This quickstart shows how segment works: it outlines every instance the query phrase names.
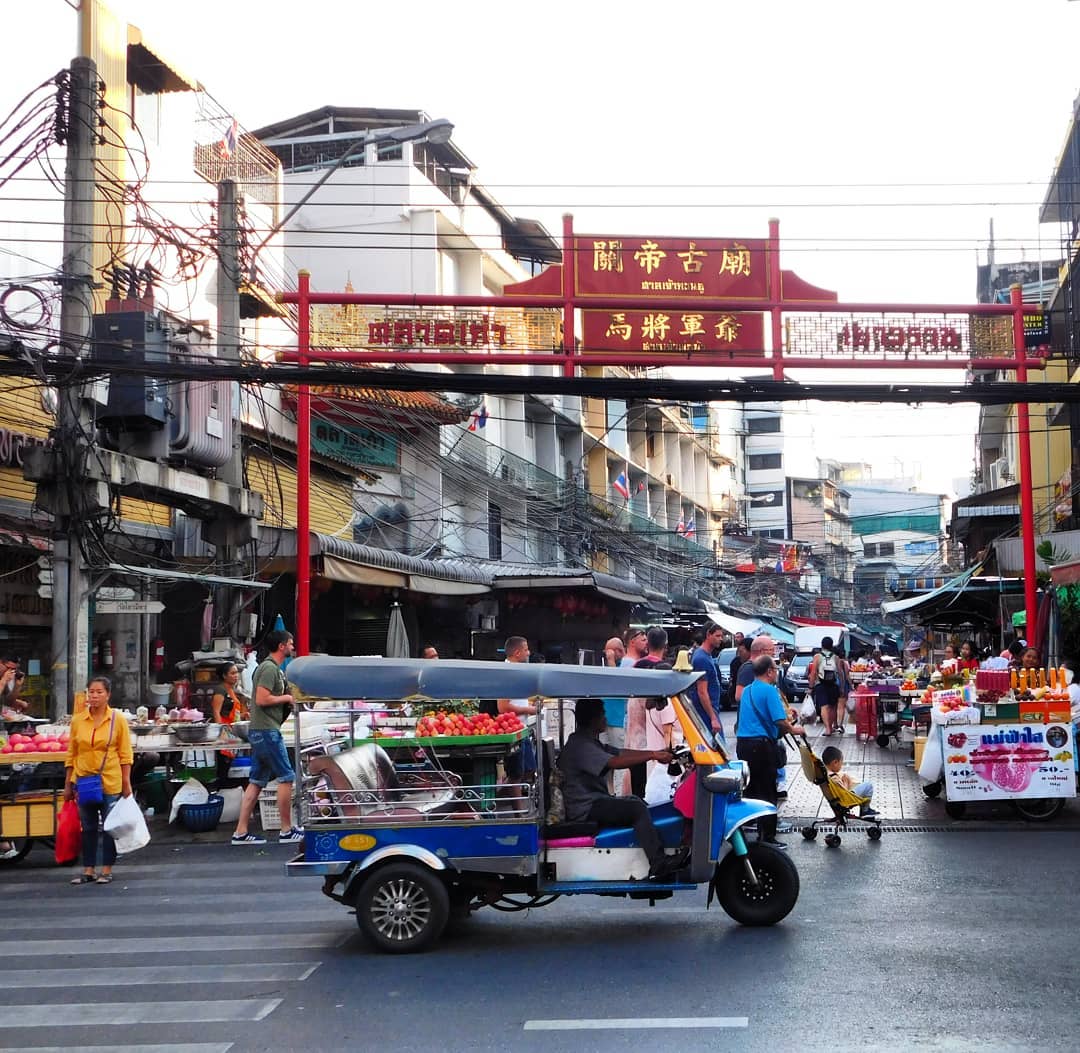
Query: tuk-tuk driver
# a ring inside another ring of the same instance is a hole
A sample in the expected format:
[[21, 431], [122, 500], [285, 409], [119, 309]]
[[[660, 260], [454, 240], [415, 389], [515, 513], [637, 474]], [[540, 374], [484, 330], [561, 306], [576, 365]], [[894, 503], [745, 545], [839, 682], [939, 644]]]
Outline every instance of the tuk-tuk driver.
[[600, 742], [600, 736], [606, 727], [604, 707], [601, 699], [578, 699], [575, 708], [576, 731], [570, 735], [561, 752], [557, 764], [562, 774], [562, 788], [567, 822], [593, 822], [605, 826], [633, 826], [638, 844], [645, 852], [650, 864], [649, 879], [664, 878], [684, 866], [689, 853], [687, 849], [671, 856], [665, 855], [661, 841], [645, 802], [637, 796], [615, 797], [608, 792], [607, 775], [610, 770], [624, 769], [653, 760], [667, 765], [672, 761], [670, 750], [646, 750], [618, 749]]

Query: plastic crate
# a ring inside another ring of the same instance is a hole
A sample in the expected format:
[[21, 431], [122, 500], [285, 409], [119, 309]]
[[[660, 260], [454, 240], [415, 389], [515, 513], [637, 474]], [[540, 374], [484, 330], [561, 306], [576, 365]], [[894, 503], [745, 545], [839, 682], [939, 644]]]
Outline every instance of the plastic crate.
[[276, 786], [270, 786], [260, 791], [259, 803], [261, 823], [263, 830], [276, 829], [281, 829], [281, 817], [277, 802]]
[[179, 823], [192, 833], [208, 832], [216, 829], [221, 819], [224, 806], [224, 798], [217, 794], [211, 794], [205, 803], [197, 804], [184, 804], [179, 807], [177, 816]]

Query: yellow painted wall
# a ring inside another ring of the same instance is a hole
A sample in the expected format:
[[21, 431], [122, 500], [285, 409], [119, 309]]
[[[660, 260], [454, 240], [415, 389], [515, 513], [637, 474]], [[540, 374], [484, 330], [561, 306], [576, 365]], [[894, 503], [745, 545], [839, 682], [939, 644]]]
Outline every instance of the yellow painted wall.
[[[263, 523], [269, 526], [291, 528], [296, 527], [296, 472], [293, 467], [274, 462], [263, 452], [250, 452], [247, 459], [247, 474], [250, 488], [263, 495], [265, 506]], [[340, 534], [348, 528], [354, 518], [354, 509], [351, 483], [329, 477], [313, 467], [310, 504], [311, 529], [319, 533]]]
[[[1050, 427], [1047, 418], [1048, 405], [1032, 403], [1029, 407], [1032, 471], [1032, 484], [1036, 525], [1039, 532], [1052, 529], [1053, 521], [1051, 509], [1054, 504], [1054, 486], [1058, 479], [1070, 468], [1072, 463], [1069, 428], [1065, 426]], [[1043, 383], [1061, 383], [1069, 381], [1066, 362], [1057, 360], [1048, 362], [1046, 368], [1038, 373], [1029, 373], [1029, 382], [1036, 386]], [[1019, 477], [1018, 440], [1016, 406], [1011, 406], [1006, 424], [1007, 443], [1010, 461]], [[1009, 379], [1015, 379], [1010, 372]]]

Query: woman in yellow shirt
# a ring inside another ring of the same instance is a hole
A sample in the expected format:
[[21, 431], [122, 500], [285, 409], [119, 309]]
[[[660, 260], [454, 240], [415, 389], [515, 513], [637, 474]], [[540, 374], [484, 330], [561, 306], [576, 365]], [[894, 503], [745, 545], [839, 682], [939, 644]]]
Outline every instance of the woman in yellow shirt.
[[[132, 795], [131, 772], [133, 753], [127, 719], [119, 712], [110, 708], [111, 684], [105, 676], [90, 679], [86, 692], [86, 707], [72, 716], [68, 751], [65, 762], [66, 773], [64, 799], [68, 801], [76, 798], [76, 780], [82, 777], [100, 774], [102, 785], [100, 800], [79, 800], [79, 811], [82, 828], [82, 851], [83, 873], [72, 880], [72, 884], [111, 883], [116, 851], [114, 841], [102, 828], [105, 817], [121, 795], [128, 797]], [[94, 873], [100, 839], [102, 868], [100, 875]]]

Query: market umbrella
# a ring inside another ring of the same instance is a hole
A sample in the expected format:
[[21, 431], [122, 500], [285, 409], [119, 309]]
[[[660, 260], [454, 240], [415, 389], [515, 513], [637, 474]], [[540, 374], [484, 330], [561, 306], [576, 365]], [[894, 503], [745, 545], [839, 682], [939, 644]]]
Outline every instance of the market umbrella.
[[385, 657], [392, 657], [407, 658], [411, 656], [410, 641], [405, 627], [400, 604], [396, 602], [391, 607], [385, 650]]

